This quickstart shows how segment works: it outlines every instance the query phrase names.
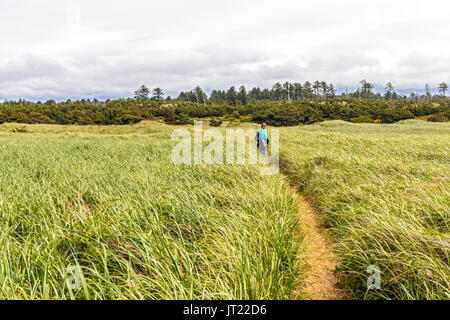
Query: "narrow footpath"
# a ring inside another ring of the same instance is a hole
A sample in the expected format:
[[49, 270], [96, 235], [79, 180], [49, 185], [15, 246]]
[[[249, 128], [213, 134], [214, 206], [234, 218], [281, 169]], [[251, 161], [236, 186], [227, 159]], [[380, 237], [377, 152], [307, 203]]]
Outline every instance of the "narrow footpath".
[[285, 176], [285, 180], [293, 192], [294, 200], [298, 208], [299, 226], [298, 224], [299, 231], [304, 237], [302, 244], [302, 249], [298, 258], [303, 266], [305, 262], [308, 267], [305, 278], [300, 280], [292, 296], [293, 299], [321, 300], [332, 300], [345, 299], [344, 292], [337, 288], [337, 279], [334, 273], [335, 267], [339, 264], [339, 260], [331, 249], [331, 242], [324, 233], [324, 228], [322, 227], [319, 213], [306, 198], [298, 193], [295, 188], [288, 184], [288, 180]]

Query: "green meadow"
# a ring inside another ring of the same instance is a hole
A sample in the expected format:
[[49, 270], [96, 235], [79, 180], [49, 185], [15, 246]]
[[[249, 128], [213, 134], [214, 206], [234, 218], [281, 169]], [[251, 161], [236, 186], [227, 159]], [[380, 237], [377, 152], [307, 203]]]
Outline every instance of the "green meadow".
[[[450, 245], [450, 127], [448, 123], [432, 124], [416, 120], [409, 120], [390, 125], [352, 124], [341, 121], [327, 122], [305, 127], [285, 129], [282, 141], [282, 167], [301, 193], [307, 195], [319, 210], [328, 234], [334, 242], [334, 248], [341, 260], [337, 272], [350, 297], [357, 298], [406, 299], [450, 299], [450, 269], [449, 265]], [[367, 267], [377, 265], [381, 271], [381, 290], [367, 290]]]
[[[174, 165], [171, 161], [171, 152], [176, 143], [170, 139], [175, 127], [152, 121], [124, 126], [73, 126], [0, 124], [0, 299], [290, 299], [294, 291], [301, 290], [303, 280], [310, 267], [298, 259], [304, 249], [303, 235], [298, 232], [299, 216], [292, 191], [285, 178], [314, 204], [340, 263], [336, 271], [340, 286], [345, 289], [347, 298], [374, 299], [450, 299], [449, 288], [450, 124], [410, 120], [392, 124], [356, 124], [334, 121], [305, 126], [280, 128], [281, 174], [261, 177], [258, 165]], [[381, 289], [366, 290], [367, 269], [372, 264], [381, 268]], [[70, 266], [81, 271], [80, 286], [74, 289], [67, 283]]]

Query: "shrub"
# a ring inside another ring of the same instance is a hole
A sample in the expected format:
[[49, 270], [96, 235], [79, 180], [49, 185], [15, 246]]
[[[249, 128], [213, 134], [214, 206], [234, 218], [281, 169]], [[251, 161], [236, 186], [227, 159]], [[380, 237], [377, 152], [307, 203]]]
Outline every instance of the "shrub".
[[169, 124], [178, 125], [189, 124], [193, 124], [194, 121], [185, 113], [176, 113], [172, 111], [165, 119], [165, 122]]
[[213, 127], [219, 127], [222, 123], [222, 121], [216, 118], [214, 118], [210, 120], [209, 125]]
[[22, 127], [15, 126], [11, 128], [10, 131], [14, 133], [27, 133], [28, 131], [26, 126], [20, 126]]
[[440, 112], [442, 113], [435, 114], [428, 117], [427, 121], [434, 122], [445, 122], [449, 121], [449, 118], [447, 116], [444, 112]]
[[240, 119], [241, 117], [240, 113], [238, 111], [234, 111], [232, 114], [232, 116], [236, 119]]
[[[342, 120], [356, 122], [369, 122], [369, 119], [379, 119], [384, 123], [392, 123], [402, 120], [442, 113], [449, 120], [450, 99], [435, 99], [431, 101], [413, 101], [402, 99], [388, 101], [378, 99], [330, 98], [322, 101], [311, 101], [299, 100], [290, 102], [284, 101], [256, 101], [252, 104], [240, 105], [214, 104], [198, 105], [192, 102], [180, 101], [169, 104], [150, 100], [146, 101], [137, 101], [133, 99], [122, 99], [103, 102], [82, 99], [78, 101], [35, 103], [24, 101], [6, 101], [0, 104], [0, 122], [34, 123], [115, 125], [130, 124], [157, 117], [165, 119], [167, 123], [176, 124], [190, 124], [194, 118], [218, 118], [224, 121], [245, 121], [260, 122], [265, 119], [270, 125], [281, 126], [291, 126], [301, 124], [309, 124], [321, 121], [325, 119]], [[432, 119], [446, 120], [440, 116]]]
[[358, 123], [373, 123], [374, 121], [373, 119], [366, 115], [361, 115], [359, 116], [351, 119], [351, 122]]
[[409, 111], [405, 109], [400, 109], [396, 108], [396, 109], [392, 108], [388, 107], [390, 108], [383, 109], [380, 114], [380, 118], [383, 123], [392, 123], [397, 122], [401, 120], [412, 119], [414, 118], [414, 115]]

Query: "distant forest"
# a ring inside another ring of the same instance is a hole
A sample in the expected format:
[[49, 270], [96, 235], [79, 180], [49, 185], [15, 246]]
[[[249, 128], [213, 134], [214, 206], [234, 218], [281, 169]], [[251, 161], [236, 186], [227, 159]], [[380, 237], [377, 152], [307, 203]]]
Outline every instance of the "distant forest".
[[336, 94], [333, 84], [322, 81], [299, 83], [277, 83], [270, 89], [253, 88], [249, 92], [243, 85], [238, 88], [232, 87], [227, 90], [213, 90], [209, 96], [198, 86], [191, 91], [181, 92], [177, 98], [165, 97], [162, 88], [150, 89], [144, 85], [134, 91], [134, 98], [102, 101], [85, 99], [74, 101], [57, 102], [51, 99], [45, 102], [13, 101], [5, 101], [0, 104], [0, 123], [9, 122], [37, 124], [117, 125], [131, 124], [148, 119], [161, 119], [170, 124], [190, 124], [196, 119], [209, 118], [211, 125], [219, 125], [224, 121], [249, 121], [254, 122], [267, 121], [270, 126], [288, 126], [312, 123], [325, 120], [339, 119], [354, 122], [379, 123], [392, 123], [402, 120], [421, 117], [430, 121], [448, 121], [450, 117], [450, 100], [446, 95], [448, 85], [444, 82], [438, 85], [439, 95], [431, 95], [431, 87], [426, 84], [424, 96], [411, 93], [408, 97], [397, 94], [391, 82], [386, 84], [384, 94], [374, 93], [372, 84], [362, 79], [356, 92]]

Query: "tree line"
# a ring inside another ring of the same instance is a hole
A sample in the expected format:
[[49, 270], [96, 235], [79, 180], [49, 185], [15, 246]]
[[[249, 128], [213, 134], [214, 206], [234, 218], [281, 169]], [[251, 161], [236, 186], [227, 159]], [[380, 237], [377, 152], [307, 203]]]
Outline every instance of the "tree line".
[[314, 123], [319, 121], [339, 119], [354, 122], [369, 122], [391, 123], [406, 119], [411, 119], [417, 117], [427, 117], [433, 121], [448, 121], [450, 117], [450, 99], [442, 97], [433, 97], [429, 100], [359, 98], [338, 96], [296, 100], [295, 94], [286, 99], [282, 97], [277, 100], [262, 100], [254, 102], [250, 100], [245, 104], [231, 104], [227, 101], [214, 103], [203, 95], [203, 100], [194, 101], [174, 100], [169, 103], [162, 99], [123, 99], [102, 101], [85, 99], [74, 101], [56, 102], [50, 99], [46, 102], [12, 101], [6, 101], [0, 104], [0, 123], [9, 122], [37, 124], [58, 124], [97, 125], [121, 125], [137, 123], [143, 120], [152, 119], [163, 119], [166, 123], [175, 124], [186, 124], [193, 123], [194, 119], [212, 118], [212, 124], [219, 124], [223, 121], [235, 121], [256, 122], [267, 121], [269, 125], [278, 126], [285, 126]]
[[325, 120], [342, 120], [359, 123], [393, 123], [401, 120], [412, 119], [418, 117], [425, 117], [432, 121], [448, 121], [450, 117], [450, 99], [436, 98], [431, 100], [417, 101], [403, 99], [391, 100], [348, 98], [336, 97], [323, 100], [270, 101], [261, 101], [244, 105], [216, 104], [198, 105], [192, 102], [184, 102], [173, 108], [157, 108], [153, 114], [157, 117], [162, 117], [167, 122], [173, 124], [185, 124], [192, 123], [193, 119], [214, 118], [211, 123], [219, 124], [223, 121], [244, 121], [259, 122], [264, 121], [273, 126], [291, 126], [301, 124], [310, 124]]
[[134, 98], [101, 101], [85, 99], [60, 102], [49, 100], [45, 102], [15, 101], [5, 101], [0, 104], [0, 123], [8, 122], [54, 124], [103, 125], [120, 125], [136, 123], [146, 119], [160, 118], [170, 124], [183, 124], [192, 123], [195, 118], [214, 118], [212, 123], [217, 124], [224, 120], [252, 121], [257, 122], [264, 120], [275, 126], [306, 124], [329, 119], [339, 119], [355, 122], [376, 122], [389, 123], [416, 117], [427, 117], [433, 121], [448, 121], [450, 117], [449, 105], [450, 101], [445, 95], [448, 87], [445, 82], [438, 85], [439, 95], [431, 95], [431, 86], [425, 85], [425, 95], [412, 95], [408, 97], [397, 94], [392, 83], [388, 82], [383, 95], [373, 92], [374, 85], [363, 79], [355, 92], [337, 94], [333, 84], [321, 81], [298, 83], [275, 83], [271, 89], [255, 87], [249, 91], [243, 85], [237, 89], [233, 86], [226, 90], [213, 90], [209, 96], [198, 86], [188, 92], [181, 92], [176, 99], [165, 97], [163, 90], [158, 87], [151, 89], [143, 85], [134, 92]]
[[[413, 92], [408, 96], [398, 94], [391, 82], [387, 82], [384, 87], [384, 94], [373, 92], [375, 85], [365, 80], [361, 80], [356, 91], [350, 93], [346, 92], [337, 95], [334, 85], [325, 81], [317, 80], [313, 82], [306, 81], [302, 84], [297, 82], [294, 83], [286, 82], [282, 84], [278, 82], [272, 86], [272, 89], [255, 87], [248, 91], [246, 87], [242, 85], [237, 90], [235, 86], [231, 86], [228, 90], [212, 90], [209, 97], [199, 85], [190, 91], [182, 92], [178, 95], [177, 100], [196, 103], [198, 105], [205, 105], [209, 103], [216, 104], [243, 105], [260, 101], [286, 101], [317, 100], [339, 97], [353, 98], [376, 99], [395, 100], [399, 99], [422, 100], [429, 100], [433, 98], [431, 94], [431, 85], [425, 84], [425, 95], [419, 95]], [[163, 99], [164, 94], [162, 88], [155, 88], [152, 90], [143, 85], [134, 94], [135, 99], [140, 100], [144, 100], [149, 99], [159, 101]], [[448, 89], [447, 83], [443, 82], [438, 85], [439, 97], [445, 97]], [[171, 101], [171, 97], [167, 97], [165, 101]]]

